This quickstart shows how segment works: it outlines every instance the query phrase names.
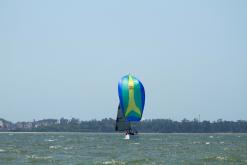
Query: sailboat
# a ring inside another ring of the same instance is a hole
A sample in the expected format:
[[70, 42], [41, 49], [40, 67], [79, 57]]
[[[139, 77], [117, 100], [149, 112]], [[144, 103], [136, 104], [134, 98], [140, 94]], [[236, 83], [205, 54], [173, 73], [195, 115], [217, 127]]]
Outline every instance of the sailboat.
[[119, 103], [118, 109], [116, 121], [115, 131], [121, 132], [125, 132], [125, 139], [130, 139], [130, 135], [126, 132], [131, 132], [132, 128], [131, 130], [131, 123], [128, 121], [126, 121], [126, 118], [125, 118], [121, 109], [120, 105]]
[[129, 139], [131, 134], [132, 135], [136, 135], [138, 131], [134, 131], [131, 127], [131, 122], [138, 122], [141, 120], [144, 108], [145, 100], [145, 93], [144, 88], [141, 82], [135, 77], [129, 74], [121, 78], [118, 84], [118, 91], [120, 103], [118, 107], [118, 110], [116, 122], [116, 126], [115, 130], [118, 131], [125, 131], [125, 139]]

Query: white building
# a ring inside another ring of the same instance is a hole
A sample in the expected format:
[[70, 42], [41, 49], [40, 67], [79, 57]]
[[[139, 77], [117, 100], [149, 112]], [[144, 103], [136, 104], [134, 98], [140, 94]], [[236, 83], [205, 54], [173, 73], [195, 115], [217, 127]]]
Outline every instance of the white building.
[[4, 121], [0, 120], [0, 128], [3, 128], [4, 126], [3, 122]]

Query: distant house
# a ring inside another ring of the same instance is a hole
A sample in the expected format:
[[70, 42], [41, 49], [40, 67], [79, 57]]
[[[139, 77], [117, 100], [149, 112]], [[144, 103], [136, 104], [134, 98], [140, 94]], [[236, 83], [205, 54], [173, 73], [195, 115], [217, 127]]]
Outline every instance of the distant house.
[[3, 128], [4, 126], [4, 124], [2, 120], [0, 120], [0, 128]]
[[25, 122], [24, 124], [24, 128], [27, 129], [31, 129], [33, 126], [32, 122]]
[[32, 122], [17, 122], [15, 125], [17, 129], [31, 129], [33, 126]]
[[23, 122], [17, 122], [15, 125], [17, 129], [23, 129], [24, 127]]

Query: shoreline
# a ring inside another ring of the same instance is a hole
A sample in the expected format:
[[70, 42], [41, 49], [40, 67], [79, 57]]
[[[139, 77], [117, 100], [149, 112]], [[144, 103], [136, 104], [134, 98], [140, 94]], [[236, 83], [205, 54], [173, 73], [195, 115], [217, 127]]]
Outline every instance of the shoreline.
[[[23, 134], [21, 133], [26, 134], [45, 134], [43, 133], [57, 134], [61, 133], [66, 134], [76, 133], [81, 134], [122, 134], [125, 132], [10, 132], [12, 131], [8, 132], [4, 131], [6, 132], [0, 132], [0, 134]], [[142, 132], [137, 134], [225, 134], [223, 135], [230, 134], [247, 134], [247, 133], [240, 133], [236, 132], [230, 133], [228, 132], [224, 133], [220, 132], [216, 133], [154, 133], [156, 132], [152, 133], [148, 133]]]

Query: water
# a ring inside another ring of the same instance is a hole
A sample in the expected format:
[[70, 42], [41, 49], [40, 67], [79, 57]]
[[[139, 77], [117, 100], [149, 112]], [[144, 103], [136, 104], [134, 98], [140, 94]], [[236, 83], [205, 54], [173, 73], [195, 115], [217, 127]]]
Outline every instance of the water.
[[130, 164], [141, 165], [145, 164], [149, 165], [156, 164], [196, 164], [247, 164], [247, 134], [139, 134], [137, 138], [129, 140], [124, 140], [123, 134], [86, 133], [0, 133], [0, 165], [20, 165], [24, 164], [31, 165], [39, 164], [50, 165], [64, 165], [103, 164], [107, 165], [114, 164]]

